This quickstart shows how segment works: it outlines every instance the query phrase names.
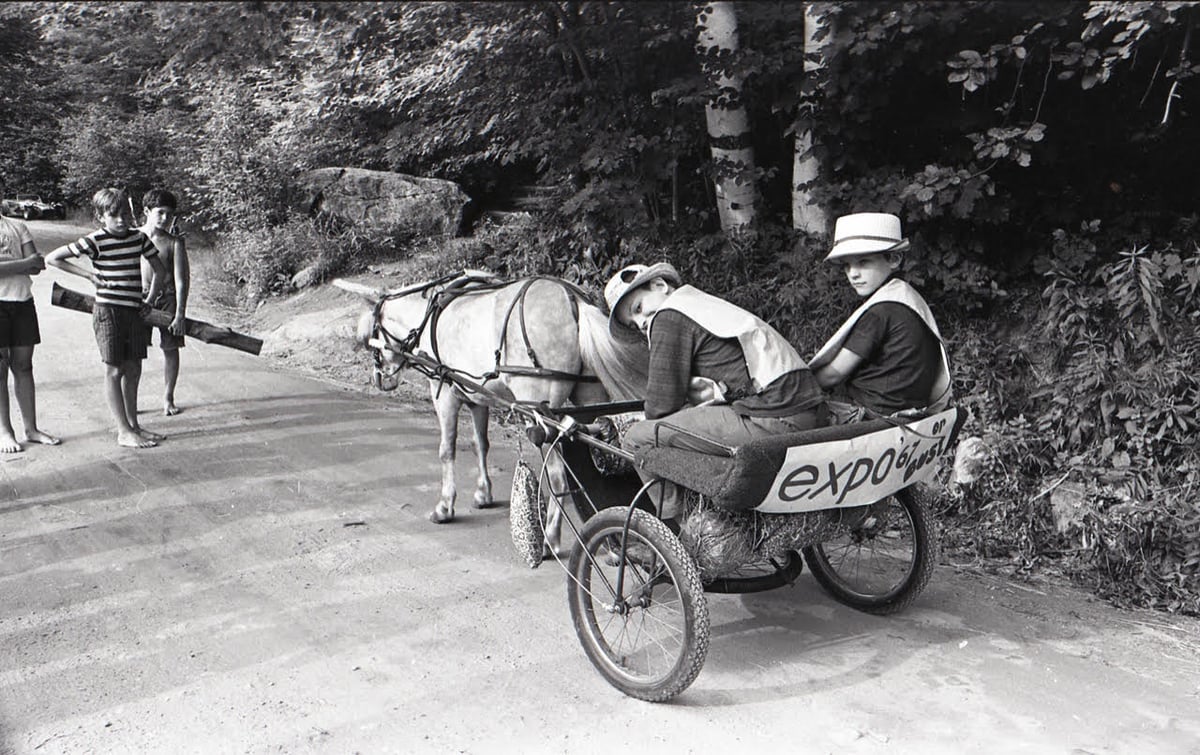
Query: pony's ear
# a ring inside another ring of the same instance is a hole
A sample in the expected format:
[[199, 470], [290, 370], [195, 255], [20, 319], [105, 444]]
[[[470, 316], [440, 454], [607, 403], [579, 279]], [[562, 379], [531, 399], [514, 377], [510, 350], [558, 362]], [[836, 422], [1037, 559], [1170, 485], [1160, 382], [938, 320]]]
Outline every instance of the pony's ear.
[[346, 291], [356, 294], [365, 299], [368, 303], [373, 305], [377, 303], [385, 294], [384, 290], [338, 278], [331, 281], [334, 286]]

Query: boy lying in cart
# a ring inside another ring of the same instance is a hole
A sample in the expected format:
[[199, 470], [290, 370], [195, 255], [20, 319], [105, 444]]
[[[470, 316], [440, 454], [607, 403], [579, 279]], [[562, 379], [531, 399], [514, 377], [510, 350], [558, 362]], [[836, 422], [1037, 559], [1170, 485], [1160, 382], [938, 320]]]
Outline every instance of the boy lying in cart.
[[937, 411], [949, 405], [951, 388], [947, 352], [929, 306], [919, 292], [898, 276], [909, 241], [902, 236], [900, 218], [887, 213], [858, 213], [840, 217], [835, 224], [834, 244], [825, 261], [843, 264], [848, 281], [859, 297], [867, 299], [822, 347], [808, 365], [823, 388], [833, 390], [829, 404], [832, 422], [839, 424], [911, 410]]
[[[629, 427], [621, 446], [635, 454], [641, 449], [663, 445], [705, 452], [712, 447], [705, 439], [736, 446], [758, 438], [810, 429], [825, 423], [824, 399], [819, 385], [799, 354], [774, 328], [746, 310], [683, 283], [678, 271], [666, 262], [649, 265], [632, 264], [619, 271], [606, 285], [605, 298], [610, 310], [610, 331], [626, 328], [640, 330], [649, 341], [649, 374], [645, 403], [645, 419]], [[681, 513], [679, 491], [673, 484], [650, 488], [659, 507], [659, 516], [671, 526]], [[644, 482], [659, 478], [638, 468]]]

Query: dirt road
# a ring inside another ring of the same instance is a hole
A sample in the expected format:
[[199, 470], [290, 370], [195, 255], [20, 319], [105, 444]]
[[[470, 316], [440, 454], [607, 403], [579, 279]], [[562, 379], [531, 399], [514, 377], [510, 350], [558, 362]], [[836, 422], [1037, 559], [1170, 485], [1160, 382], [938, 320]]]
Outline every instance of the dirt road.
[[[42, 426], [65, 441], [0, 459], [0, 752], [8, 753], [745, 752], [892, 753], [899, 752], [1192, 753], [1200, 751], [1200, 631], [1196, 621], [1116, 610], [1057, 584], [1024, 585], [943, 564], [913, 608], [890, 619], [861, 615], [826, 598], [806, 574], [791, 588], [750, 596], [710, 596], [713, 636], [706, 666], [694, 685], [671, 705], [650, 705], [623, 697], [594, 674], [574, 636], [565, 599], [565, 577], [551, 564], [529, 572], [511, 551], [505, 506], [477, 512], [462, 504], [459, 522], [437, 527], [425, 519], [437, 492], [436, 433], [428, 410], [273, 368], [270, 360], [194, 342], [184, 350], [178, 417], [160, 417], [161, 355], [147, 360], [141, 393], [145, 427], [169, 435], [159, 448], [134, 452], [115, 445], [88, 316], [49, 305], [51, 280], [84, 289], [87, 283], [52, 272], [39, 275], [34, 286], [45, 340], [34, 355]], [[497, 491], [507, 491], [516, 449], [498, 441], [493, 454]], [[43, 252], [74, 232], [50, 222], [32, 224]], [[471, 459], [463, 452], [460, 485], [469, 485]]]

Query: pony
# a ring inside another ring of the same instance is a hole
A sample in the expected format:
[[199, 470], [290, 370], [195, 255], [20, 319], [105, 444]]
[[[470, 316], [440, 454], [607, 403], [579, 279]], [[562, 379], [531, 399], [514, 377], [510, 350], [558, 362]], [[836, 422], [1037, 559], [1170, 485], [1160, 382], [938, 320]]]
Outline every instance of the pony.
[[[522, 401], [552, 407], [644, 398], [649, 358], [647, 342], [639, 336], [627, 339], [612, 336], [607, 317], [581, 288], [559, 278], [535, 277], [505, 282], [488, 273], [465, 272], [391, 291], [378, 290], [338, 279], [333, 285], [362, 295], [372, 306], [359, 317], [355, 340], [372, 351], [375, 360], [372, 383], [382, 390], [394, 390], [407, 353], [425, 356], [483, 385], [485, 392], [470, 392], [445, 376], [429, 377], [430, 393], [439, 425], [439, 458], [442, 470], [440, 494], [429, 518], [439, 524], [455, 520], [455, 465], [459, 414], [465, 406], [472, 416], [478, 467], [472, 506], [483, 509], [493, 504], [492, 484], [487, 465], [489, 446], [487, 431], [490, 409]], [[545, 527], [546, 548], [560, 556], [562, 512], [555, 495], [549, 495]], [[567, 478], [560, 459], [550, 456], [547, 466], [552, 491], [567, 491]]]

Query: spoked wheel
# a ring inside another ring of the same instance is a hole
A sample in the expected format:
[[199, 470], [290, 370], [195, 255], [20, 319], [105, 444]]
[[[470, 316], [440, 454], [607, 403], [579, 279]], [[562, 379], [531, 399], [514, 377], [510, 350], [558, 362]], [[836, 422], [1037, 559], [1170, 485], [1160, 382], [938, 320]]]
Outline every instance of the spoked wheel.
[[627, 508], [602, 509], [583, 526], [578, 547], [573, 550], [569, 566], [568, 599], [576, 632], [590, 661], [609, 683], [631, 697], [654, 702], [665, 701], [679, 694], [694, 681], [705, 661], [709, 636], [709, 616], [698, 571], [680, 542], [661, 521], [643, 510], [634, 510], [629, 524], [625, 568], [619, 566], [622, 536]]
[[745, 594], [770, 590], [785, 586], [795, 581], [802, 572], [804, 563], [799, 552], [787, 551], [783, 556], [747, 565], [733, 573], [716, 578], [704, 583], [705, 591], [713, 593]]
[[838, 601], [864, 612], [881, 615], [898, 612], [909, 606], [926, 586], [936, 562], [936, 544], [932, 532], [931, 518], [927, 509], [909, 487], [874, 505], [860, 526], [839, 538], [804, 548], [803, 553], [815, 579]]

